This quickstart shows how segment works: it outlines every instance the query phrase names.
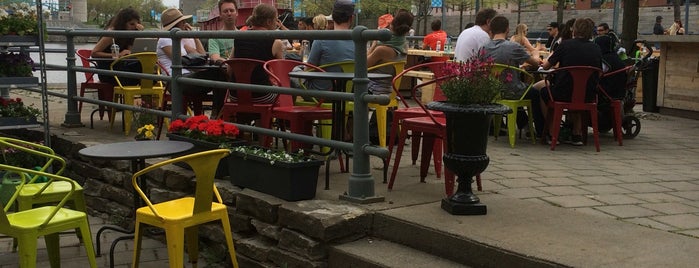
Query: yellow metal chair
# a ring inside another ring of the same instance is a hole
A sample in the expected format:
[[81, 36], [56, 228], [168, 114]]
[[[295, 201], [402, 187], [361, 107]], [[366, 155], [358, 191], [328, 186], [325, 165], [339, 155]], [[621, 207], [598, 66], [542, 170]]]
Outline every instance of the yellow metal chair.
[[[145, 224], [165, 229], [170, 267], [184, 267], [184, 252], [185, 238], [190, 262], [195, 263], [198, 259], [198, 232], [197, 225], [220, 220], [222, 224], [225, 237], [233, 267], [238, 268], [232, 236], [227, 207], [223, 204], [219, 193], [214, 184], [214, 177], [219, 161], [230, 154], [229, 149], [218, 149], [182, 156], [154, 164], [134, 174], [132, 178], [133, 186], [148, 206], [137, 209], [136, 216], [134, 250], [132, 267], [138, 267], [139, 263], [141, 243], [143, 233], [141, 224]], [[179, 162], [186, 162], [192, 169], [196, 177], [195, 197], [186, 197], [155, 204], [152, 203], [137, 183], [137, 178], [163, 166]], [[212, 202], [214, 195], [217, 202]]]
[[19, 189], [26, 185], [27, 177], [32, 176], [37, 177], [41, 176], [49, 178], [48, 184], [61, 183], [68, 184], [70, 188], [55, 206], [44, 206], [8, 214], [8, 210], [17, 197], [19, 191], [15, 193], [0, 214], [0, 233], [13, 237], [19, 241], [19, 266], [23, 268], [36, 267], [37, 249], [37, 238], [43, 235], [45, 240], [51, 267], [60, 267], [59, 238], [59, 232], [78, 228], [83, 238], [83, 244], [86, 250], [89, 261], [91, 267], [97, 267], [87, 215], [85, 212], [77, 211], [62, 207], [74, 195], [77, 184], [72, 180], [65, 177], [49, 173], [11, 166], [0, 164], [0, 170], [19, 174], [22, 179]]
[[[86, 204], [83, 192], [83, 188], [77, 183], [60, 181], [52, 182], [36, 182], [41, 176], [35, 175], [22, 187], [17, 187], [17, 211], [24, 211], [32, 209], [35, 205], [60, 202], [69, 191], [75, 192], [69, 197], [69, 201], [72, 201], [74, 209], [83, 212], [87, 211]], [[38, 170], [42, 172], [48, 172], [49, 168], [55, 168], [54, 164], [58, 164], [58, 171], [53, 173], [60, 176], [67, 165], [64, 159], [56, 155], [54, 151], [50, 147], [22, 140], [5, 137], [0, 137], [0, 148], [10, 148], [21, 151], [25, 153], [42, 157], [48, 161]], [[13, 249], [17, 246], [15, 242]], [[80, 233], [76, 231], [80, 237]]]
[[[495, 64], [492, 68], [493, 75], [495, 75], [502, 78], [504, 72], [509, 72], [513, 75], [518, 75], [522, 78], [521, 80], [527, 84], [527, 87], [523, 94], [517, 99], [502, 99], [497, 102], [511, 108], [513, 112], [507, 115], [507, 123], [509, 142], [513, 149], [515, 145], [515, 135], [517, 128], [517, 115], [519, 107], [526, 107], [528, 118], [529, 132], [533, 144], [536, 144], [536, 137], [534, 131], [534, 127], [532, 111], [532, 105], [531, 100], [525, 99], [528, 92], [531, 88], [534, 82], [534, 77], [525, 70], [512, 66], [501, 64]], [[502, 115], [497, 115], [493, 117], [493, 122], [495, 139], [497, 140], [502, 122]]]
[[[369, 103], [368, 106], [371, 109], [375, 109], [376, 116], [377, 120], [379, 143], [380, 147], [386, 147], [387, 128], [384, 126], [387, 126], [387, 112], [389, 108], [397, 108], [399, 104], [397, 96], [395, 91], [391, 88], [389, 88], [390, 92], [389, 99], [390, 97], [390, 102], [386, 105], [382, 105], [373, 103]], [[393, 66], [395, 71], [394, 76], [400, 74], [404, 69], [406, 61], [398, 61], [396, 62], [389, 62], [373, 66], [368, 68], [368, 72], [382, 68], [386, 66]], [[396, 85], [396, 89], [400, 85], [402, 76], [392, 82]], [[348, 104], [348, 108], [351, 105], [353, 109], [353, 104]], [[396, 133], [392, 133], [395, 135]]]
[[[146, 96], [150, 96], [154, 99], [150, 103], [158, 105], [163, 98], [165, 88], [162, 81], [154, 81], [151, 79], [141, 79], [139, 85], [123, 85], [118, 76], [114, 76], [118, 84], [114, 88], [114, 93], [113, 100], [129, 105], [133, 105], [136, 97], [140, 96], [142, 100]], [[141, 70], [143, 74], [160, 74], [157, 56], [155, 52], [141, 52], [127, 55], [114, 60], [110, 66], [110, 70], [114, 70], [115, 66], [121, 62], [137, 60], [141, 65]], [[123, 110], [125, 135], [129, 136], [133, 114], [132, 110]], [[110, 126], [113, 127], [115, 115], [115, 110], [113, 107], [110, 116]]]

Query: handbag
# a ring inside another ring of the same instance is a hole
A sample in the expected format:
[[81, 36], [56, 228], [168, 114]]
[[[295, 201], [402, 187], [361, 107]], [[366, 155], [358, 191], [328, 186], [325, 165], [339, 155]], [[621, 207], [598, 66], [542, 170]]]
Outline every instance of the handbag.
[[182, 65], [186, 67], [197, 66], [201, 66], [205, 65], [208, 61], [208, 55], [204, 54], [189, 54], [182, 56]]

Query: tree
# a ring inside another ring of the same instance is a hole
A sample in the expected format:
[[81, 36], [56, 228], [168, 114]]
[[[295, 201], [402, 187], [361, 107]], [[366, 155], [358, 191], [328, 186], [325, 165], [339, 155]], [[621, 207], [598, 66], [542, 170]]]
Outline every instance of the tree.
[[151, 19], [150, 10], [153, 9], [158, 13], [162, 12], [165, 8], [165, 7], [160, 0], [87, 0], [87, 9], [90, 10], [95, 9], [100, 24], [104, 27], [106, 23], [124, 7], [131, 7], [139, 11], [141, 16], [142, 22], [154, 22]]

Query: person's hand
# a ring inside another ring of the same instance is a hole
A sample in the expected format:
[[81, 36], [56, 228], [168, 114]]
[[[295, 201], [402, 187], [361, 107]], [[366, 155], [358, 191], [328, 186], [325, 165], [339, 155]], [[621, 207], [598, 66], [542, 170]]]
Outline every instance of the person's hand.
[[189, 31], [193, 30], [192, 26], [188, 23], [185, 22], [183, 26], [182, 30]]
[[136, 24], [136, 29], [139, 31], [145, 30], [143, 29], [145, 28], [142, 24], [138, 23], [140, 24]]

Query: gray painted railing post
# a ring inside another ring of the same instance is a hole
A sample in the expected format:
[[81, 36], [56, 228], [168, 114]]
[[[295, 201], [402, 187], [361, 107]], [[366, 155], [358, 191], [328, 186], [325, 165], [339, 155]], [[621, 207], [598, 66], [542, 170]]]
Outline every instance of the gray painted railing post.
[[[81, 122], [81, 115], [79, 111], [77, 101], [72, 97], [77, 96], [77, 92], [76, 71], [71, 68], [75, 66], [76, 57], [75, 56], [75, 48], [73, 36], [66, 34], [67, 40], [66, 47], [67, 51], [66, 62], [68, 68], [67, 75], [67, 93], [68, 97], [67, 102], [67, 109], [62, 127], [81, 127], [85, 126]], [[72, 29], [67, 29], [66, 32], [72, 31]]]
[[368, 29], [363, 26], [358, 26], [353, 29], [352, 36], [355, 47], [355, 76], [353, 80], [354, 87], [353, 134], [353, 159], [352, 171], [349, 177], [348, 186], [348, 190], [346, 194], [340, 195], [340, 199], [358, 203], [365, 203], [384, 202], [384, 197], [375, 195], [374, 180], [370, 169], [369, 154], [363, 150], [369, 143], [367, 117], [368, 119], [368, 107], [367, 103], [363, 98], [367, 93], [367, 85], [369, 81], [367, 73], [367, 40], [361, 37], [361, 33]]

